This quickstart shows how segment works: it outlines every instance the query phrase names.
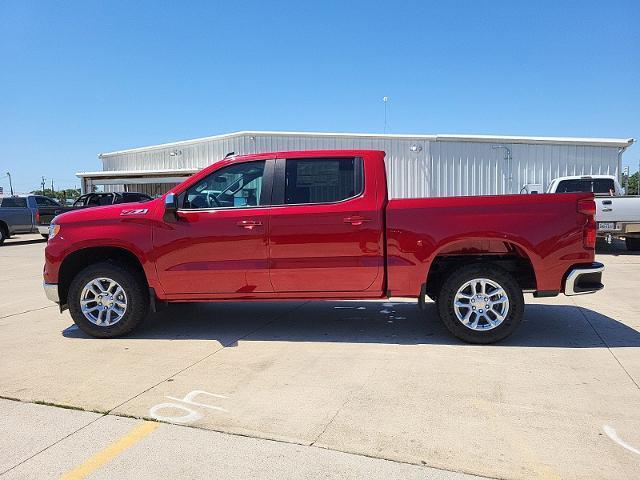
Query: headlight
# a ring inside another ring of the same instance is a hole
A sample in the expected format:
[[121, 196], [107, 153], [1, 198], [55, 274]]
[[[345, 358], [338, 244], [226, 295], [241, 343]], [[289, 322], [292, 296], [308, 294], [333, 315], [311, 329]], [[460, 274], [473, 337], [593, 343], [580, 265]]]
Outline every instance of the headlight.
[[49, 226], [49, 234], [48, 239], [50, 240], [52, 239], [59, 233], [60, 229], [60, 225], [59, 225], [52, 223]]

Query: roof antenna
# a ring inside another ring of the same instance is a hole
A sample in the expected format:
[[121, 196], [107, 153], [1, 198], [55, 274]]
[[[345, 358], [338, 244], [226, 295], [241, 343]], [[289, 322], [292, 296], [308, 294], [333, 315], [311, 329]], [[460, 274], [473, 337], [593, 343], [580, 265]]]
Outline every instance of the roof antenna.
[[225, 159], [227, 158], [235, 155], [235, 152], [233, 151], [228, 153], [227, 153], [224, 158]]

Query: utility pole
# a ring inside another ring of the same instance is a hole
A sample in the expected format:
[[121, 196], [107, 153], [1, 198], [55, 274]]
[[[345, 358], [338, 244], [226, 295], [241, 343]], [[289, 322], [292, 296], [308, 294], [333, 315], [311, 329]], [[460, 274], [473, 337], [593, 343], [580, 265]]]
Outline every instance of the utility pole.
[[42, 194], [43, 196], [44, 194], [45, 186], [45, 182], [46, 180], [44, 176], [41, 177]]
[[388, 96], [384, 96], [383, 98], [384, 108], [384, 132], [386, 135], [387, 131], [387, 104], [389, 100], [389, 98]]
[[10, 193], [12, 197], [14, 194], [13, 188], [12, 185], [12, 180], [10, 172], [6, 172], [7, 175], [9, 179], [10, 187]]
[[623, 171], [625, 178], [625, 195], [628, 194], [629, 188], [629, 181], [630, 167], [628, 166], [626, 166]]
[[51, 181], [51, 186], [52, 194], [55, 193], [54, 187], [54, 183], [52, 178]]

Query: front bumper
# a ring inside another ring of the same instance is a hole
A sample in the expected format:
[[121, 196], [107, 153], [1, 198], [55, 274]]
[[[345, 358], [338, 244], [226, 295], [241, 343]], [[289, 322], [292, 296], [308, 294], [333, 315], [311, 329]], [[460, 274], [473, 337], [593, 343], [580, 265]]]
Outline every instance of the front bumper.
[[601, 290], [604, 286], [601, 281], [602, 273], [605, 265], [595, 262], [590, 265], [581, 266], [573, 268], [569, 271], [565, 281], [564, 294], [569, 296], [574, 295], [593, 293]]
[[42, 235], [49, 235], [49, 226], [42, 225], [38, 225], [37, 227], [38, 233], [40, 233]]
[[59, 301], [58, 285], [56, 284], [52, 284], [44, 282], [43, 286], [47, 299], [51, 301], [59, 304], [60, 300]]

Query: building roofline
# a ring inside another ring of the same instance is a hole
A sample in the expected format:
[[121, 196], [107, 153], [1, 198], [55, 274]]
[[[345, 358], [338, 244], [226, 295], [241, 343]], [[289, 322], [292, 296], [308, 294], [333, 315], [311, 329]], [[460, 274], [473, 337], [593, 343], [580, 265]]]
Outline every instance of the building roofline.
[[201, 170], [200, 168], [185, 168], [181, 169], [163, 169], [150, 171], [148, 170], [121, 170], [105, 171], [83, 172], [77, 172], [75, 175], [80, 178], [120, 178], [144, 176], [156, 176], [161, 177], [169, 175], [191, 175]]
[[517, 143], [550, 144], [570, 144], [594, 146], [609, 146], [623, 148], [629, 147], [636, 141], [632, 138], [604, 138], [570, 137], [520, 136], [496, 135], [437, 134], [387, 134], [353, 133], [309, 132], [265, 131], [240, 131], [230, 133], [204, 137], [193, 139], [108, 152], [99, 154], [99, 158], [103, 158], [117, 155], [150, 151], [174, 147], [186, 146], [206, 141], [227, 139], [244, 136], [263, 136], [267, 135], [321, 137], [349, 137], [379, 139], [407, 139], [433, 141], [453, 141]]

